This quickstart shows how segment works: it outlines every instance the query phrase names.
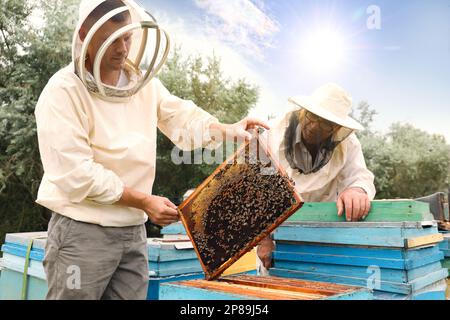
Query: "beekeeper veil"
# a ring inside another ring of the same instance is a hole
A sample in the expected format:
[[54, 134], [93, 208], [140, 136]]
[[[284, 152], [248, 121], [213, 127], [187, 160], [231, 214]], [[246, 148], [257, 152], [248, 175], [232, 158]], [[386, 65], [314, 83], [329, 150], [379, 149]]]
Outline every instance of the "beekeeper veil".
[[[317, 172], [326, 165], [331, 159], [336, 148], [354, 132], [363, 129], [362, 125], [350, 117], [352, 102], [351, 96], [339, 86], [335, 84], [327, 84], [317, 89], [311, 96], [295, 97], [289, 99], [297, 108], [288, 115], [288, 124], [284, 136], [284, 150], [286, 159], [291, 167], [298, 170], [303, 174], [309, 174]], [[315, 150], [314, 156], [310, 153], [311, 148]]]
[[[153, 16], [147, 12], [133, 0], [81, 0], [78, 22], [73, 39], [72, 52], [72, 57], [75, 67], [75, 72], [91, 93], [105, 100], [115, 102], [126, 101], [146, 85], [159, 71], [167, 59], [170, 47], [170, 42], [168, 34], [160, 28]], [[120, 79], [126, 79], [115, 86], [108, 85], [102, 82], [101, 73], [101, 64], [109, 47], [116, 41], [125, 36], [130, 37], [131, 43], [123, 68]], [[88, 49], [97, 31], [110, 20], [129, 21], [112, 33], [99, 47], [95, 57], [89, 57], [91, 70], [87, 70]], [[82, 41], [80, 37], [80, 30], [83, 26], [92, 25]], [[94, 17], [94, 21], [87, 21], [99, 11], [101, 16]], [[140, 69], [144, 64], [146, 70]]]

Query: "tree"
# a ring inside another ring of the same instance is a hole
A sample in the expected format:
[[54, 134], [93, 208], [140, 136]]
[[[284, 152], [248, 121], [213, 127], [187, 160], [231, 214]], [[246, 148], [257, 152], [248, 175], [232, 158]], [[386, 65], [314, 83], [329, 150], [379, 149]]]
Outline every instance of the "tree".
[[430, 134], [409, 124], [394, 123], [386, 134], [381, 134], [370, 128], [376, 113], [367, 102], [363, 102], [358, 106], [359, 116], [359, 121], [367, 128], [358, 134], [363, 150], [368, 168], [374, 173], [378, 199], [400, 198], [416, 198], [440, 191], [445, 191], [450, 178], [450, 147], [443, 136]]
[[[245, 117], [250, 109], [256, 104], [258, 96], [258, 89], [242, 80], [238, 80], [234, 82], [223, 77], [220, 65], [220, 60], [214, 55], [205, 59], [198, 57], [189, 57], [182, 59], [179, 48], [175, 48], [170, 58], [159, 77], [170, 92], [179, 97], [192, 101], [225, 123], [233, 123]], [[158, 145], [156, 178], [154, 186], [154, 193], [168, 197], [177, 203], [181, 201], [183, 194], [188, 190], [197, 186], [208, 176], [212, 173], [217, 165], [195, 164], [187, 164], [175, 165], [171, 159], [171, 152], [174, 146], [170, 140], [158, 131]], [[202, 152], [201, 149], [194, 152]], [[224, 150], [220, 152], [227, 154]]]

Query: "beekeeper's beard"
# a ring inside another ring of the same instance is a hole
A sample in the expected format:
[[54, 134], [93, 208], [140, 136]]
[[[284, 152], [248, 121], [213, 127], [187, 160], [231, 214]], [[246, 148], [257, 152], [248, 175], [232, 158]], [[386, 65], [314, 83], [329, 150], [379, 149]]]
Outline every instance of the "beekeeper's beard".
[[[354, 131], [343, 127], [337, 127], [331, 134], [324, 131], [319, 130], [320, 125], [305, 118], [303, 109], [292, 113], [289, 120], [289, 124], [285, 132], [284, 138], [285, 152], [285, 157], [291, 167], [298, 170], [303, 174], [309, 174], [317, 172], [331, 161], [335, 148]], [[310, 150], [315, 149], [316, 157], [313, 157]]]

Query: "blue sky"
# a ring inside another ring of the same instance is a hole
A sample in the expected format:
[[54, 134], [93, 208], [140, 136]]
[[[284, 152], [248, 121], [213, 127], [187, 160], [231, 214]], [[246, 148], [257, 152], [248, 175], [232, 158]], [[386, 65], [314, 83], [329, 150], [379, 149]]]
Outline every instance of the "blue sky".
[[[429, 132], [443, 134], [450, 142], [450, 0], [333, 0], [270, 0], [140, 0], [142, 4], [155, 15], [162, 27], [168, 30], [174, 42], [180, 45], [186, 54], [218, 55], [222, 60], [225, 74], [233, 78], [244, 77], [261, 88], [261, 96], [257, 108], [250, 113], [265, 119], [269, 114], [279, 116], [289, 108], [287, 98], [294, 95], [307, 95], [320, 85], [330, 82], [338, 83], [351, 93], [355, 105], [365, 99], [378, 113], [375, 122], [375, 128], [384, 132], [392, 122], [407, 122]], [[379, 22], [379, 28], [369, 29], [367, 20]], [[379, 10], [379, 16], [374, 16], [374, 8]]]

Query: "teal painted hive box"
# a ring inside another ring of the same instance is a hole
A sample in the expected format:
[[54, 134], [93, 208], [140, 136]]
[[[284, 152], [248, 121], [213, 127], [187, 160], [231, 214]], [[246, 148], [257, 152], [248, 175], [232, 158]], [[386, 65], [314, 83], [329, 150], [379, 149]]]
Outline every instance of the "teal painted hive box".
[[[429, 221], [435, 220], [433, 216], [430, 212], [429, 204], [417, 201], [409, 200], [396, 200], [392, 201], [380, 200], [371, 201], [371, 209], [365, 221], [368, 222], [406, 222]], [[286, 222], [345, 222], [345, 216], [338, 217], [337, 212], [336, 203], [332, 202], [325, 202], [321, 203], [306, 203], [294, 214]]]
[[273, 254], [273, 266], [269, 271], [270, 275], [283, 277], [361, 286], [366, 286], [374, 290], [374, 299], [433, 299], [440, 300], [445, 298], [445, 279], [448, 275], [448, 270], [443, 266], [445, 251], [442, 234], [438, 233], [437, 224], [429, 212], [428, 204], [404, 200], [406, 201], [373, 201], [370, 216], [363, 222], [346, 222], [338, 217], [335, 204], [325, 203], [308, 203], [275, 231], [276, 248]]
[[[5, 242], [1, 249], [3, 254], [2, 264], [3, 268], [2, 274], [0, 278], [0, 300], [18, 300], [22, 299], [33, 300], [44, 300], [48, 289], [47, 287], [46, 276], [42, 264], [45, 253], [45, 244], [46, 232], [36, 232], [32, 233], [6, 234]], [[27, 270], [27, 277], [24, 279], [24, 271], [26, 266], [27, 254], [29, 262]], [[32, 246], [28, 252], [27, 248], [31, 239], [35, 239]]]
[[155, 277], [162, 277], [187, 274], [198, 273], [203, 271], [192, 244], [190, 240], [186, 237], [180, 237], [178, 240], [174, 238], [168, 239], [162, 239], [158, 238], [148, 239], [147, 243], [149, 248], [149, 258], [150, 276]]
[[161, 229], [161, 234], [164, 235], [185, 235], [187, 234], [182, 222], [176, 222]]
[[161, 285], [160, 299], [163, 300], [371, 300], [373, 296], [370, 290], [358, 287], [291, 279], [272, 277], [254, 276], [242, 275], [222, 278], [214, 281], [196, 280], [177, 282], [173, 282]]
[[169, 282], [204, 278], [204, 274], [196, 255], [191, 242], [184, 237], [172, 237], [164, 239], [158, 238], [148, 239], [150, 272], [149, 275], [149, 286], [147, 300], [158, 300], [159, 298], [161, 284]]

